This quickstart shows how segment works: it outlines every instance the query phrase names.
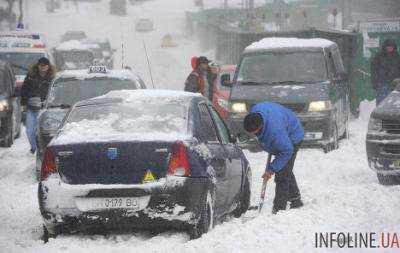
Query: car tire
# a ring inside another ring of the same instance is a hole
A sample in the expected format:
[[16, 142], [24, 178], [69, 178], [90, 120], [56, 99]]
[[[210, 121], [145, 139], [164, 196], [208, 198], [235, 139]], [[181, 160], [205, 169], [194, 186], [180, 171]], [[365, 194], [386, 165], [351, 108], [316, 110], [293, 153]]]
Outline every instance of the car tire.
[[245, 180], [242, 191], [241, 190], [238, 206], [233, 212], [234, 217], [237, 218], [238, 218], [248, 210], [250, 205], [251, 190], [249, 189], [251, 188], [250, 183], [249, 175], [247, 175], [245, 179]]
[[201, 205], [200, 208], [200, 216], [198, 222], [191, 228], [189, 232], [190, 238], [191, 240], [200, 238], [203, 234], [207, 233], [213, 227], [214, 223], [214, 195], [210, 192], [212, 191], [208, 191], [205, 199]]
[[327, 144], [323, 146], [323, 149], [324, 153], [328, 153], [334, 150], [340, 149], [339, 148], [339, 138], [337, 124], [335, 123], [333, 124], [332, 133], [333, 141], [332, 142]]
[[386, 175], [381, 174], [377, 173], [377, 177], [380, 184], [383, 185], [395, 185], [400, 184], [400, 176]]
[[[11, 147], [13, 143], [13, 130], [12, 117], [5, 122], [4, 127], [5, 129], [2, 129], [2, 131], [6, 131], [7, 133], [3, 140], [1, 144], [4, 147]], [[2, 127], [3, 128], [3, 124]]]

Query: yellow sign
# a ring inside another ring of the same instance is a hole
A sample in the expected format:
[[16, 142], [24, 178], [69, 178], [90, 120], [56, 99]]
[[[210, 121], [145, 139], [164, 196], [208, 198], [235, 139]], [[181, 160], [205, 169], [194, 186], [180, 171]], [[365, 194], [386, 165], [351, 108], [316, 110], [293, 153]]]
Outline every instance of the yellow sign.
[[145, 175], [143, 179], [143, 183], [147, 183], [153, 181], [157, 180], [156, 179], [153, 173], [149, 170], [147, 170]]

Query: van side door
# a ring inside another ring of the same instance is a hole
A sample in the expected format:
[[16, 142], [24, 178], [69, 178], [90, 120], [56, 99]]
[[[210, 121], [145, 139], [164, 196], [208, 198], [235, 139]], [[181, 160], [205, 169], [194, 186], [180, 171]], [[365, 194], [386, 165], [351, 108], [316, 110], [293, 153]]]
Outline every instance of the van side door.
[[327, 62], [330, 80], [329, 95], [332, 104], [334, 109], [335, 109], [336, 113], [335, 117], [337, 117], [336, 119], [336, 123], [340, 122], [340, 117], [342, 108], [341, 103], [341, 85], [339, 80], [337, 79], [338, 71], [335, 64], [333, 55], [332, 48], [328, 48], [326, 53], [327, 57]]

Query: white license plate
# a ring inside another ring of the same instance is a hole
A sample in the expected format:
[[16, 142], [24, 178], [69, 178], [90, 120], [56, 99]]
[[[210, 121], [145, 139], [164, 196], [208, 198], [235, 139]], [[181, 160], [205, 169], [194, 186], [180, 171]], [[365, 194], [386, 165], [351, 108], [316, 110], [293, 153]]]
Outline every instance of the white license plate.
[[138, 211], [146, 207], [151, 196], [146, 196], [144, 197], [125, 197], [103, 198], [76, 198], [75, 202], [79, 210], [84, 211], [109, 210], [107, 209], [126, 209], [131, 210]]
[[393, 162], [393, 166], [396, 168], [400, 168], [400, 160], [395, 161]]

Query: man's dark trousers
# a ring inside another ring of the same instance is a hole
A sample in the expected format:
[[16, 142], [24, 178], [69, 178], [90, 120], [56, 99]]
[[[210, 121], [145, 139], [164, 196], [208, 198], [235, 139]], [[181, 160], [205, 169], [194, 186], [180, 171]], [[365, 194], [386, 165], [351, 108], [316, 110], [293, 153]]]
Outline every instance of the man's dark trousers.
[[293, 169], [297, 154], [301, 144], [301, 142], [294, 145], [294, 149], [293, 154], [291, 158], [282, 170], [276, 173], [275, 174], [275, 183], [276, 183], [274, 204], [273, 211], [285, 210], [288, 202], [300, 201], [301, 197], [299, 189], [296, 180], [295, 176], [293, 173]]

